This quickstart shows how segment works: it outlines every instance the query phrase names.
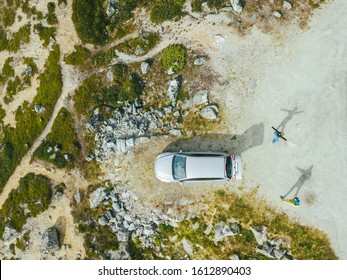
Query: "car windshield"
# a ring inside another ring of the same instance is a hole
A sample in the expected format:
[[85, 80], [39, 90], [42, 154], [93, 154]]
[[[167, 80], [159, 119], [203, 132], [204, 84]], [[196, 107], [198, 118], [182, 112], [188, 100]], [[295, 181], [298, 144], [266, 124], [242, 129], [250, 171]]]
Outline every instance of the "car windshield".
[[231, 158], [229, 155], [226, 160], [226, 170], [227, 176], [228, 178], [232, 178], [232, 171]]
[[173, 169], [172, 167], [173, 173], [173, 178], [177, 180], [185, 179], [186, 177], [186, 157], [177, 155], [173, 157]]

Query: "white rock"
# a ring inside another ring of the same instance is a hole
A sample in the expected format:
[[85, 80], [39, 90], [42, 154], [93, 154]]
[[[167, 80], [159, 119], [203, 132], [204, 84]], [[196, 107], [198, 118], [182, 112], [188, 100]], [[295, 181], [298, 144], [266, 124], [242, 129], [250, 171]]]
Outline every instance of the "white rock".
[[172, 67], [168, 70], [167, 74], [170, 75], [174, 74], [175, 72], [173, 67]]
[[217, 43], [223, 43], [225, 41], [224, 37], [220, 34], [219, 34], [215, 35], [215, 37], [214, 42]]
[[242, 12], [242, 8], [243, 10], [241, 0], [230, 0], [230, 4], [232, 5], [233, 10], [237, 13], [238, 13]]
[[289, 10], [292, 9], [292, 4], [291, 3], [287, 1], [283, 1], [283, 7]]
[[272, 15], [273, 13], [273, 17], [274, 16], [278, 18], [281, 18], [282, 16], [282, 14], [278, 11], [273, 11]]
[[169, 131], [170, 134], [174, 136], [179, 136], [177, 137], [182, 136], [181, 130], [177, 129], [173, 129]]
[[256, 240], [259, 245], [263, 245], [267, 240], [267, 228], [265, 226], [261, 228], [263, 229], [257, 229], [250, 227], [250, 229], [253, 233]]
[[193, 246], [187, 239], [183, 238], [182, 241], [183, 248], [186, 254], [191, 255], [193, 254]]
[[142, 74], [147, 74], [149, 71], [150, 67], [149, 63], [145, 62], [142, 62], [141, 65], [141, 70]]
[[92, 209], [98, 207], [101, 203], [106, 197], [105, 191], [104, 193], [105, 188], [101, 187], [100, 187], [95, 190], [95, 191], [90, 194], [90, 208]]
[[107, 77], [109, 81], [113, 81], [113, 73], [110, 69], [107, 73]]
[[199, 90], [193, 97], [193, 104], [196, 105], [206, 104], [208, 101], [208, 91], [206, 90]]
[[199, 112], [200, 116], [206, 119], [215, 120], [218, 118], [216, 110], [211, 106], [208, 106], [204, 108]]
[[170, 102], [175, 102], [176, 100], [180, 85], [179, 81], [177, 79], [173, 79], [169, 81], [169, 85], [166, 96], [168, 100], [172, 101]]

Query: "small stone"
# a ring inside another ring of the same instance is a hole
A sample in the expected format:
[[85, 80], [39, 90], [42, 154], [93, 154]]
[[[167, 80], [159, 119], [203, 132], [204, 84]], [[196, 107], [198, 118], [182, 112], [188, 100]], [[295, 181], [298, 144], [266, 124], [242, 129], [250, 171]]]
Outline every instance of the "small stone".
[[64, 154], [64, 159], [67, 161], [71, 160], [70, 159], [69, 154]]
[[50, 44], [54, 44], [56, 42], [55, 38], [51, 36], [50, 39]]
[[224, 223], [225, 222], [223, 222], [216, 224], [214, 227], [215, 236], [214, 240], [216, 243], [224, 239], [224, 237], [236, 235], [237, 233], [230, 229], [229, 225]]
[[203, 108], [199, 113], [201, 117], [212, 120], [216, 120], [218, 118], [216, 110], [211, 106], [206, 106], [208, 107]]
[[248, 87], [251, 89], [255, 89], [257, 86], [256, 82], [253, 80], [249, 80], [248, 83]]
[[169, 131], [170, 134], [174, 136], [178, 136], [178, 137], [182, 136], [182, 134], [181, 130], [177, 129], [173, 129]]
[[238, 13], [242, 12], [242, 8], [243, 9], [241, 0], [230, 0], [230, 3], [233, 9], [236, 13]]
[[274, 16], [278, 18], [281, 18], [282, 16], [282, 14], [278, 11], [273, 11], [272, 15], [273, 13], [273, 17]]
[[217, 34], [216, 36], [215, 34], [214, 42], [217, 43], [222, 43], [226, 40], [224, 38], [221, 34]]
[[106, 216], [102, 216], [98, 219], [98, 223], [103, 226], [110, 224], [109, 223], [109, 221], [107, 217]]
[[52, 147], [48, 147], [47, 152], [48, 153], [49, 153], [54, 149]]
[[89, 162], [92, 161], [94, 159], [94, 155], [92, 154], [88, 154], [85, 159], [87, 159], [85, 160]]
[[49, 156], [49, 159], [54, 160], [56, 158], [56, 154], [53, 154]]
[[41, 113], [46, 109], [44, 107], [38, 104], [39, 105], [35, 105], [34, 110], [36, 113]]
[[148, 73], [150, 68], [150, 67], [149, 63], [145, 62], [142, 62], [141, 65], [141, 71], [143, 75], [144, 73], [144, 75]]
[[104, 193], [105, 188], [101, 187], [100, 187], [95, 190], [95, 191], [90, 194], [90, 208], [92, 209], [98, 207], [101, 203], [106, 197], [105, 191]]
[[193, 97], [193, 105], [199, 105], [208, 103], [208, 91], [206, 90], [199, 90]]
[[179, 117], [180, 116], [180, 112], [179, 111], [175, 111], [173, 114], [174, 117]]
[[191, 255], [193, 254], [193, 246], [187, 239], [183, 238], [182, 241], [183, 248], [186, 254]]
[[174, 68], [172, 67], [168, 70], [167, 74], [170, 75], [174, 74], [175, 72]]
[[144, 51], [138, 44], [135, 50], [135, 55], [139, 56], [140, 55], [144, 53]]
[[112, 70], [109, 70], [107, 73], [107, 77], [110, 82], [114, 81], [113, 80], [113, 74]]
[[81, 201], [81, 195], [79, 191], [78, 191], [74, 194], [74, 198], [76, 202], [76, 203], [80, 203]]
[[239, 260], [239, 256], [237, 255], [232, 255], [228, 257], [230, 258], [228, 259], [233, 260]]
[[172, 102], [175, 102], [177, 97], [178, 92], [180, 87], [180, 83], [177, 79], [173, 79], [169, 81], [169, 86], [167, 91], [166, 98]]
[[207, 60], [207, 56], [199, 56], [195, 58], [193, 62], [194, 65], [196, 66], [200, 66], [204, 65]]
[[29, 76], [32, 74], [32, 69], [33, 71], [32, 67], [28, 66], [25, 70], [25, 74]]
[[289, 10], [293, 9], [292, 8], [292, 4], [291, 3], [287, 1], [283, 1], [283, 7]]
[[54, 150], [56, 152], [58, 152], [60, 150], [58, 145], [55, 145]]

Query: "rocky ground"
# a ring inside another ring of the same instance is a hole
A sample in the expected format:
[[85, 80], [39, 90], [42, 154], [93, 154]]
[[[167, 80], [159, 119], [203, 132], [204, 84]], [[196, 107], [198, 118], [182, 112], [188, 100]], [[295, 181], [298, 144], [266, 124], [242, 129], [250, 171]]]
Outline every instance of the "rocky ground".
[[[98, 218], [98, 225], [112, 228], [120, 243], [119, 250], [109, 250], [108, 257], [115, 259], [128, 259], [127, 244], [130, 235], [137, 237], [144, 246], [153, 247], [153, 236], [160, 224], [175, 226], [177, 222], [197, 216], [205, 210], [210, 193], [217, 190], [251, 188], [260, 185], [259, 194], [279, 209], [284, 209], [290, 216], [326, 231], [339, 258], [346, 258], [346, 226], [342, 222], [345, 216], [343, 186], [346, 163], [344, 139], [340, 133], [345, 127], [346, 107], [343, 101], [346, 84], [341, 78], [346, 70], [346, 37], [344, 33], [346, 5], [344, 0], [336, 0], [313, 13], [313, 20], [303, 29], [306, 21], [295, 6], [284, 0], [281, 10], [266, 9], [261, 13], [244, 14], [238, 0], [230, 1], [231, 6], [216, 14], [205, 6], [202, 13], [192, 13], [188, 0], [185, 6], [188, 15], [178, 22], [166, 22], [161, 26], [152, 25], [144, 9], [137, 11], [135, 20], [144, 30], [160, 32], [161, 42], [147, 54], [134, 56], [119, 52], [112, 63], [140, 63], [141, 72], [145, 75], [153, 70], [145, 60], [155, 57], [169, 44], [176, 43], [184, 45], [195, 54], [191, 64], [199, 66], [203, 74], [213, 77], [211, 81], [190, 81], [195, 87], [192, 96], [183, 102], [175, 102], [182, 83], [174, 73], [169, 73], [164, 96], [172, 104], [157, 108], [145, 109], [145, 102], [140, 100], [124, 104], [121, 108], [108, 112], [108, 118], [102, 118], [97, 108], [82, 129], [91, 131], [95, 142], [95, 149], [85, 154], [85, 161], [100, 163], [101, 171], [98, 178], [86, 180], [78, 169], [68, 171], [57, 169], [45, 162], [31, 160], [32, 155], [50, 131], [55, 118], [63, 106], [73, 111], [72, 97], [75, 90], [90, 73], [80, 73], [77, 68], [65, 64], [63, 57], [73, 51], [73, 46], [80, 42], [71, 20], [71, 4], [57, 6], [58, 25], [55, 40], [62, 52], [60, 62], [63, 80], [63, 91], [56, 105], [50, 122], [16, 169], [0, 196], [1, 207], [11, 190], [16, 188], [21, 177], [30, 172], [42, 173], [57, 184], [63, 182], [68, 187], [64, 194], [54, 197], [50, 208], [35, 218], [29, 220], [21, 234], [8, 234], [0, 244], [2, 258], [41, 259], [77, 259], [86, 257], [82, 234], [78, 232], [71, 212], [76, 204], [81, 203], [81, 196], [93, 184], [98, 186], [88, 197], [89, 209], [103, 209]], [[225, 150], [242, 155], [244, 166], [244, 181], [235, 183], [178, 185], [167, 185], [157, 180], [153, 173], [153, 160], [162, 151], [182, 150]], [[289, 247], [285, 240], [267, 237], [266, 228], [258, 229], [251, 228], [258, 245], [257, 252], [269, 258], [286, 259], [291, 255], [280, 246]], [[38, 83], [35, 76], [31, 87], [22, 92], [9, 104], [0, 103], [7, 113], [3, 123], [15, 126], [14, 112], [23, 102], [33, 100]], [[37, 35], [33, 33], [30, 42], [15, 55], [34, 57], [40, 74], [49, 51], [42, 46]], [[214, 124], [206, 134], [176, 121], [190, 114], [198, 115]], [[302, 203], [301, 208], [293, 208], [280, 202], [280, 195], [286, 193], [292, 185], [297, 187]], [[239, 232], [229, 224], [219, 223], [212, 225], [216, 242]], [[289, 141], [272, 145], [272, 125], [276, 126], [281, 122]], [[30, 231], [30, 238], [25, 250], [16, 249], [15, 257], [8, 245], [22, 235]], [[192, 244], [184, 238], [182, 247], [188, 255], [192, 254]], [[296, 108], [304, 113], [285, 118], [287, 112]], [[23, 14], [23, 20], [10, 27], [10, 33], [28, 20]], [[37, 1], [36, 8], [45, 12], [45, 1]], [[327, 172], [325, 166], [336, 166], [331, 176], [324, 176]], [[0, 63], [10, 55], [4, 50], [0, 55]], [[137, 30], [126, 38], [138, 36]], [[112, 13], [112, 6], [107, 5], [108, 12]], [[107, 72], [107, 79], [112, 80], [112, 75]], [[247, 27], [240, 26], [240, 19]], [[335, 135], [334, 142], [328, 135]], [[121, 39], [110, 46], [125, 40]]]

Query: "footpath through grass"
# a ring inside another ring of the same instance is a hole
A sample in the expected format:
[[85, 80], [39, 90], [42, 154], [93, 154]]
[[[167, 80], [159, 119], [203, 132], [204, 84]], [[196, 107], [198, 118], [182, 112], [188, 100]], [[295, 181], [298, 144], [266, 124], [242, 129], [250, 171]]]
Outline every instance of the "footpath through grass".
[[[39, 78], [40, 82], [40, 86], [38, 87], [36, 96], [31, 104], [25, 103], [17, 109], [15, 116], [16, 122], [16, 128], [5, 126], [3, 130], [4, 136], [1, 140], [2, 150], [0, 153], [0, 193], [8, 180], [23, 157], [30, 148], [36, 139], [42, 132], [51, 117], [56, 103], [62, 91], [62, 87], [61, 70], [59, 64], [60, 51], [57, 45], [55, 45], [50, 53], [45, 66], [45, 72], [41, 74]], [[39, 106], [40, 112], [35, 111], [35, 106]]]

